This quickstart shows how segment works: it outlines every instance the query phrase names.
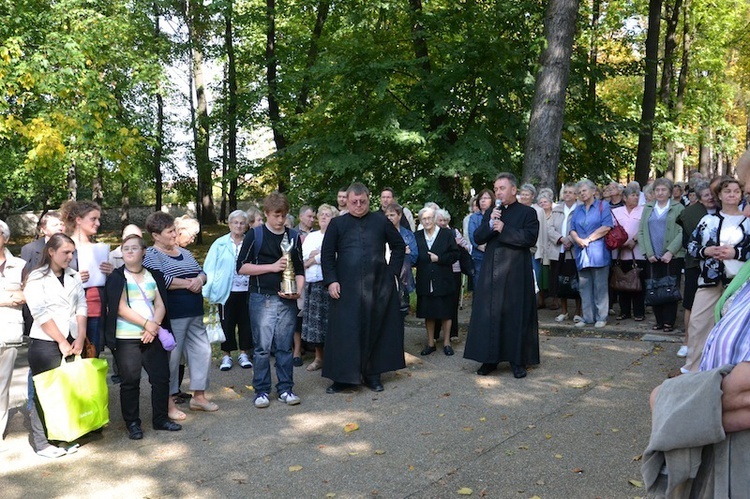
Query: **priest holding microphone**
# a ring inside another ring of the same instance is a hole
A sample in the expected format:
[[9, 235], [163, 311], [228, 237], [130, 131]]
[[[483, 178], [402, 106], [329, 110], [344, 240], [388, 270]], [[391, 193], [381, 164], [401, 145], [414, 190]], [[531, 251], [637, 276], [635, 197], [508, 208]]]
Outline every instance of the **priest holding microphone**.
[[487, 210], [480, 225], [473, 234], [476, 244], [486, 244], [484, 260], [474, 293], [471, 318], [464, 356], [482, 363], [476, 373], [480, 375], [487, 375], [496, 370], [499, 362], [509, 362], [515, 379], [526, 377], [526, 366], [539, 364], [539, 347], [536, 299], [530, 249], [536, 243], [539, 225], [535, 210], [517, 202], [517, 179], [512, 173], [499, 173], [494, 183], [494, 193], [498, 202], [493, 210]]

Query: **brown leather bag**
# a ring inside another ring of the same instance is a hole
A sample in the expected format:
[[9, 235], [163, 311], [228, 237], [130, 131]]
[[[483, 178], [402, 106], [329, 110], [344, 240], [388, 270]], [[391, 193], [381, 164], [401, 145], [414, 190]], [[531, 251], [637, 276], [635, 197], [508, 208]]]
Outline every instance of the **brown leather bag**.
[[81, 354], [82, 358], [97, 358], [96, 346], [92, 343], [85, 337], [83, 348]]
[[616, 291], [635, 293], [642, 291], [642, 285], [640, 277], [640, 273], [641, 269], [633, 261], [633, 268], [627, 272], [624, 272], [620, 264], [620, 260], [616, 260], [612, 268], [609, 284], [612, 289]]

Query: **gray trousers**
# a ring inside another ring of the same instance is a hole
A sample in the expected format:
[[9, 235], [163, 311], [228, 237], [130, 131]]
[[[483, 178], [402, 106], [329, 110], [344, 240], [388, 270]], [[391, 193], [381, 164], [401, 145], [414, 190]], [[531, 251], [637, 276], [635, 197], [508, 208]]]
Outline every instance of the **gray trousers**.
[[0, 346], [0, 441], [4, 440], [4, 436], [7, 425], [10, 397], [10, 388], [13, 375], [14, 365], [17, 355], [17, 349], [13, 347]]
[[208, 386], [208, 377], [211, 359], [211, 348], [203, 321], [203, 315], [199, 316], [175, 319], [169, 319], [176, 342], [176, 347], [170, 354], [169, 366], [170, 370], [170, 394], [174, 395], [179, 392], [179, 365], [184, 353], [189, 365], [190, 390], [206, 390]]
[[609, 309], [609, 266], [596, 268], [587, 268], [578, 271], [579, 277], [579, 292], [581, 297], [584, 322], [588, 324], [594, 323], [600, 321], [607, 321]]

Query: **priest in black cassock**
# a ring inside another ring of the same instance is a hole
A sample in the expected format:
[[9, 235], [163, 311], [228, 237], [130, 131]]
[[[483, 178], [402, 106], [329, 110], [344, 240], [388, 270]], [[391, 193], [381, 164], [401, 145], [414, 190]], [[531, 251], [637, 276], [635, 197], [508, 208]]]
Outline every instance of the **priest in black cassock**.
[[517, 181], [512, 173], [500, 173], [494, 183], [495, 196], [500, 203], [495, 209], [486, 211], [481, 224], [473, 234], [477, 244], [486, 244], [484, 260], [473, 296], [472, 313], [464, 354], [465, 358], [483, 363], [476, 372], [480, 375], [487, 375], [496, 369], [499, 362], [509, 362], [514, 376], [520, 378], [526, 377], [526, 366], [539, 364], [539, 348], [537, 306], [530, 250], [536, 243], [539, 227], [535, 210], [516, 201]]
[[[399, 309], [400, 301], [397, 283], [405, 255], [405, 244], [399, 232], [382, 213], [369, 211], [369, 191], [363, 184], [354, 183], [347, 190], [347, 214], [332, 219], [326, 231], [321, 250], [321, 263], [324, 282], [331, 298], [322, 376], [331, 379], [334, 383], [327, 388], [327, 393], [341, 392], [361, 383], [375, 391], [383, 391], [381, 373], [405, 368], [404, 348], [404, 322]], [[385, 262], [385, 243], [391, 247], [390, 262]]]

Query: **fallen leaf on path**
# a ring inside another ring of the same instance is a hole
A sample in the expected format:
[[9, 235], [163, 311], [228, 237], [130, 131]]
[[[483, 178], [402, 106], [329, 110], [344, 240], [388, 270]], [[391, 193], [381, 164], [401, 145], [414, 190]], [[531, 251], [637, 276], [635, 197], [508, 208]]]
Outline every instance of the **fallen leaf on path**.
[[239, 484], [247, 484], [247, 481], [244, 479], [236, 479], [236, 478], [232, 480]]
[[640, 488], [643, 487], [643, 482], [634, 479], [630, 479], [629, 482], [632, 486]]
[[423, 436], [427, 436], [432, 435], [432, 432], [422, 432], [421, 435]]
[[642, 457], [642, 454], [635, 456], [632, 459], [633, 462], [641, 461]]
[[253, 387], [249, 385], [245, 385], [246, 386], [244, 387], [250, 391], [254, 391], [254, 388]]
[[303, 469], [303, 467], [299, 465], [292, 465], [294, 466], [289, 466], [288, 471], [293, 472], [299, 471]]
[[471, 495], [473, 494], [473, 490], [470, 488], [465, 487], [461, 488], [456, 492], [460, 495]]
[[478, 419], [482, 422], [485, 422], [486, 421], [486, 417], [480, 417], [480, 419]]
[[520, 445], [519, 444], [518, 449], [523, 450], [528, 450], [529, 447], [526, 445]]
[[446, 392], [441, 395], [443, 397], [447, 397], [451, 396], [451, 393], [450, 392]]
[[379, 450], [375, 450], [374, 453], [376, 455], [382, 455], [386, 453], [386, 451], [385, 450], [377, 449]]
[[326, 493], [326, 498], [332, 498], [336, 497], [336, 494], [334, 493], [328, 493], [327, 495]]
[[571, 471], [575, 473], [582, 473], [585, 471], [581, 468], [575, 468], [571, 470]]
[[408, 468], [409, 471], [414, 471], [415, 469], [416, 468], [412, 465], [409, 465]]
[[462, 430], [467, 431], [473, 431], [473, 428], [468, 426], [462, 428], [464, 429]]
[[358, 452], [349, 452], [348, 454], [351, 456], [355, 456], [358, 455]]
[[486, 488], [481, 491], [480, 490], [479, 496], [481, 497], [485, 497], [487, 494], [487, 490]]
[[359, 429], [359, 425], [356, 423], [348, 423], [344, 426], [344, 430], [347, 434], [348, 433], [355, 431]]
[[557, 459], [561, 459], [563, 458], [562, 454], [555, 454], [554, 458], [555, 457]]
[[612, 430], [611, 431], [615, 433], [621, 431], [617, 428], [612, 428]]
[[545, 436], [546, 439], [551, 439], [552, 437], [552, 435], [548, 433]]

